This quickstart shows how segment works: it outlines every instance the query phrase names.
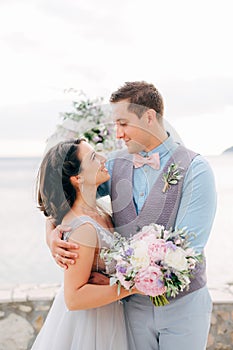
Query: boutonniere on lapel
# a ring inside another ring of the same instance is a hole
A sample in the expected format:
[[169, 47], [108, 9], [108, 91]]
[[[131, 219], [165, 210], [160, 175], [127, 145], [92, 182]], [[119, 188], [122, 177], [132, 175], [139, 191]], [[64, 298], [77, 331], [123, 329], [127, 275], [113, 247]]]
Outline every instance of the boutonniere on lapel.
[[167, 172], [163, 174], [163, 180], [165, 183], [162, 192], [165, 193], [171, 186], [172, 185], [176, 185], [178, 182], [183, 176], [181, 173], [182, 169], [184, 168], [180, 167], [178, 166], [180, 165], [173, 163], [172, 162], [168, 168]]

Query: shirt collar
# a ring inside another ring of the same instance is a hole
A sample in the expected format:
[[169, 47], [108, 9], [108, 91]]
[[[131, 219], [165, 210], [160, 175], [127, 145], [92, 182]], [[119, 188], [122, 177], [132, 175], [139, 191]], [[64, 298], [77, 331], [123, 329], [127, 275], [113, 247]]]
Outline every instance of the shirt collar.
[[161, 144], [150, 151], [148, 152], [143, 151], [139, 153], [141, 155], [145, 157], [145, 156], [149, 156], [154, 153], [159, 153], [160, 157], [161, 158], [165, 156], [170, 152], [175, 150], [178, 146], [178, 145], [173, 139], [168, 132], [168, 138], [162, 143]]

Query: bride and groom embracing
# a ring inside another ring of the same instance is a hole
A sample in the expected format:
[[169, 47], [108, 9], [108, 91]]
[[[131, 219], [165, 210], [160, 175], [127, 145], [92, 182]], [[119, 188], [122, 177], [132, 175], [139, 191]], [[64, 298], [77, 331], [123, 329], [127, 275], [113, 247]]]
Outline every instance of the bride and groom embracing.
[[[117, 293], [117, 286], [109, 284], [104, 261], [100, 257], [101, 247], [111, 247], [113, 226], [115, 231], [126, 237], [135, 234], [140, 228], [153, 222], [162, 225], [166, 228], [185, 227], [196, 235], [190, 235], [190, 244], [195, 251], [202, 253], [209, 237], [216, 209], [216, 194], [213, 174], [208, 164], [203, 157], [176, 143], [165, 129], [163, 122], [163, 99], [157, 89], [151, 84], [144, 82], [130, 82], [125, 84], [112, 94], [110, 99], [113, 117], [116, 124], [116, 136], [124, 141], [126, 148], [114, 154], [108, 161], [94, 150], [85, 140], [71, 140], [62, 142], [48, 151], [42, 162], [39, 173], [38, 192], [38, 200], [40, 208], [48, 218], [47, 223], [47, 242], [57, 263], [64, 268], [64, 283], [56, 297], [45, 322], [32, 348], [34, 350], [72, 350], [76, 349], [95, 350], [174, 350], [204, 350], [206, 346], [212, 308], [212, 304], [206, 284], [205, 258], [198, 266], [193, 275], [189, 289], [182, 292], [165, 306], [155, 307], [148, 297], [135, 288], [130, 292], [122, 288]], [[173, 187], [172, 182], [164, 187], [163, 177], [171, 164], [179, 164], [182, 168], [182, 177]], [[97, 189], [100, 196], [110, 194], [113, 213], [111, 217], [96, 204]], [[108, 266], [108, 274], [114, 271], [114, 266]]]

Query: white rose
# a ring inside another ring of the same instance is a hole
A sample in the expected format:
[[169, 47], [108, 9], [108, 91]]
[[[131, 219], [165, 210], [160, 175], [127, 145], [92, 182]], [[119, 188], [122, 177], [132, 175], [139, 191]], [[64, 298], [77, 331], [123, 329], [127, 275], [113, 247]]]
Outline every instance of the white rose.
[[177, 246], [176, 250], [168, 249], [166, 253], [165, 258], [164, 260], [166, 264], [178, 270], [179, 271], [187, 270], [188, 268], [188, 262], [186, 258], [186, 253], [182, 248], [178, 247]]
[[138, 241], [140, 242], [135, 242], [135, 244], [131, 247], [135, 250], [131, 259], [131, 263], [136, 267], [144, 267], [142, 268], [149, 266], [150, 260], [148, 254], [148, 248], [146, 243], [142, 241]]

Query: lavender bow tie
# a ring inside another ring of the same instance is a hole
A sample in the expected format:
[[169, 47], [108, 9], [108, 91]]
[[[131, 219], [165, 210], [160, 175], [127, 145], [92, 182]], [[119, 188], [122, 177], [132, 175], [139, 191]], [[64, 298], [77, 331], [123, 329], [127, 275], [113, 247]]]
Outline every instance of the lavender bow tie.
[[154, 153], [150, 156], [146, 157], [144, 157], [138, 154], [134, 154], [133, 161], [133, 163], [135, 168], [139, 168], [146, 164], [157, 170], [160, 169], [160, 162], [159, 153]]

